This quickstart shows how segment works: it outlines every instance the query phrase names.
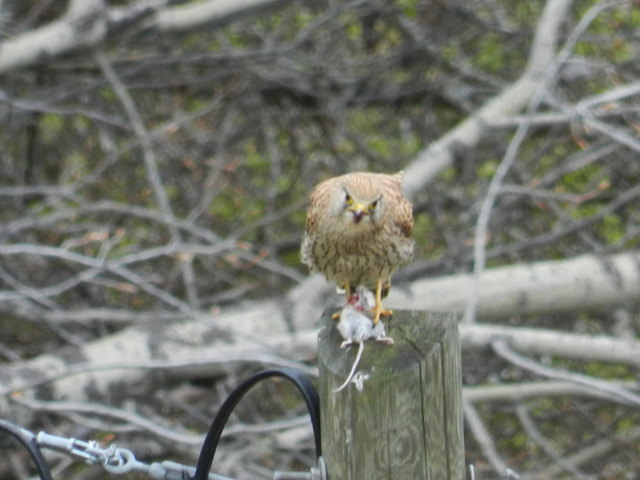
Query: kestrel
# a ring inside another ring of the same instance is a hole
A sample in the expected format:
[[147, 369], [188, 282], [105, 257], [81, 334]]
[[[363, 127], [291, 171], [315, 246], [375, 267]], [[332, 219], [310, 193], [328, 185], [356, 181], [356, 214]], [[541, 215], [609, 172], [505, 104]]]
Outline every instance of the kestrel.
[[301, 249], [301, 261], [313, 270], [323, 273], [328, 280], [343, 288], [348, 302], [356, 287], [363, 286], [375, 291], [374, 324], [378, 323], [380, 316], [389, 316], [392, 312], [383, 308], [381, 299], [389, 293], [391, 275], [402, 263], [412, 258], [414, 242], [411, 238], [413, 223], [412, 205], [404, 196], [402, 190], [403, 172], [388, 174], [356, 172], [332, 178], [319, 183], [310, 194], [305, 233]]

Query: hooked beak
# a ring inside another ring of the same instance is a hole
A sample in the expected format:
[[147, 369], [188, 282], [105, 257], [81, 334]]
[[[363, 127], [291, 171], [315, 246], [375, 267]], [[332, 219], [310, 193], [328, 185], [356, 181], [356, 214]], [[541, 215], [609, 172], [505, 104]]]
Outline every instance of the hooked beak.
[[353, 216], [353, 220], [355, 224], [359, 224], [362, 219], [364, 216], [369, 214], [368, 208], [361, 204], [357, 204], [348, 209], [351, 211]]

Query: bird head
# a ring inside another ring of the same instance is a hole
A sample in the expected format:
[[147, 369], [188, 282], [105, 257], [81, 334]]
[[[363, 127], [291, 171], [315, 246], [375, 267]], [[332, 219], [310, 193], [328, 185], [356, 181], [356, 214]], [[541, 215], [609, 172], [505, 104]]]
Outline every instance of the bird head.
[[345, 188], [344, 192], [342, 209], [344, 218], [345, 217], [351, 222], [356, 225], [362, 225], [375, 223], [380, 213], [382, 205], [382, 194], [378, 194], [374, 196], [363, 196], [357, 197], [353, 195]]

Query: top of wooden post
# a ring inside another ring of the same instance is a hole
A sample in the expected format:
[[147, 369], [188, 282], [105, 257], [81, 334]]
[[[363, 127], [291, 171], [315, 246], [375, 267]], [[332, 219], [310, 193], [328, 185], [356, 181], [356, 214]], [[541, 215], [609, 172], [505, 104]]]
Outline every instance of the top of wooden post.
[[356, 357], [357, 345], [344, 349], [339, 346], [343, 341], [330, 315], [335, 310], [326, 310], [323, 314], [319, 340], [320, 391], [323, 453], [330, 480], [398, 480], [403, 479], [458, 480], [464, 478], [464, 454], [462, 422], [460, 352], [457, 314], [396, 310], [391, 318], [383, 320], [387, 335], [395, 339], [393, 345], [367, 340], [358, 369], [365, 377], [360, 391], [353, 383], [337, 393], [333, 391], [345, 381]]
[[[371, 340], [367, 341], [360, 364], [361, 370], [375, 369], [377, 377], [384, 377], [402, 375], [404, 370], [414, 368], [419, 358], [428, 357], [445, 342], [458, 341], [458, 314], [407, 310], [395, 310], [391, 318], [383, 318], [386, 334], [395, 340], [393, 346]], [[336, 322], [330, 317], [336, 309], [326, 309], [322, 316], [318, 342], [320, 362], [336, 375], [345, 378], [350, 370], [357, 350], [357, 344], [345, 349], [340, 347], [343, 340], [336, 328]]]

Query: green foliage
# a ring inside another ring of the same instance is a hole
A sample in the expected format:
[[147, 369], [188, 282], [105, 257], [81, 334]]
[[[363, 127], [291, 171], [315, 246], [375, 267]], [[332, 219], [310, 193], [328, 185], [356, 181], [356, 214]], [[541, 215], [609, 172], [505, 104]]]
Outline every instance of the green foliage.
[[345, 32], [348, 39], [352, 41], [358, 41], [362, 38], [363, 32], [363, 26], [360, 22], [352, 21], [346, 25]]
[[600, 232], [606, 243], [610, 243], [612, 244], [622, 239], [626, 233], [626, 224], [620, 216], [614, 214], [610, 214], [603, 217], [602, 223], [600, 227]]
[[484, 161], [478, 170], [478, 174], [480, 178], [487, 179], [491, 179], [494, 175], [499, 165], [498, 161], [494, 159]]
[[[607, 8], [591, 23], [588, 31], [590, 35], [585, 36], [585, 40], [580, 42], [576, 46], [576, 52], [580, 55], [611, 60], [618, 62], [628, 62], [636, 55], [635, 50], [622, 34], [640, 28], [640, 14], [637, 9], [625, 5], [615, 8]], [[583, 12], [587, 10], [587, 5], [584, 6]]]
[[413, 235], [415, 242], [415, 250], [417, 258], [438, 258], [445, 252], [443, 243], [441, 243], [440, 234], [437, 229], [437, 226], [429, 214], [417, 214], [414, 219], [414, 224]]
[[603, 166], [598, 164], [594, 164], [568, 173], [562, 177], [562, 188], [566, 191], [577, 193], [583, 192], [587, 192], [596, 186], [601, 181], [604, 170]]
[[495, 73], [499, 72], [504, 68], [507, 57], [504, 41], [499, 35], [490, 36], [480, 40], [477, 45], [477, 54], [475, 58], [476, 65], [487, 72]]
[[70, 183], [83, 180], [88, 173], [88, 163], [86, 157], [80, 152], [71, 152], [64, 161], [64, 171], [61, 177], [61, 181], [65, 183]]
[[401, 9], [406, 16], [410, 18], [416, 18], [417, 15], [421, 7], [421, 2], [418, 0], [398, 0], [396, 3], [399, 9]]
[[40, 122], [43, 134], [43, 141], [48, 142], [52, 142], [56, 140], [62, 132], [65, 126], [64, 118], [57, 114], [47, 113], [42, 115]]
[[635, 374], [632, 368], [624, 365], [614, 364], [607, 363], [607, 364], [595, 362], [587, 362], [583, 367], [584, 373], [597, 378], [617, 380], [635, 380]]
[[[509, 12], [509, 21], [513, 23], [513, 25], [524, 29], [531, 29], [531, 20], [539, 17], [543, 9], [545, 2], [539, 0], [523, 2], [513, 2], [510, 0], [500, 0], [496, 7]], [[485, 12], [485, 17], [490, 18], [495, 14], [494, 10]], [[486, 7], [491, 8], [493, 4], [486, 4]]]

